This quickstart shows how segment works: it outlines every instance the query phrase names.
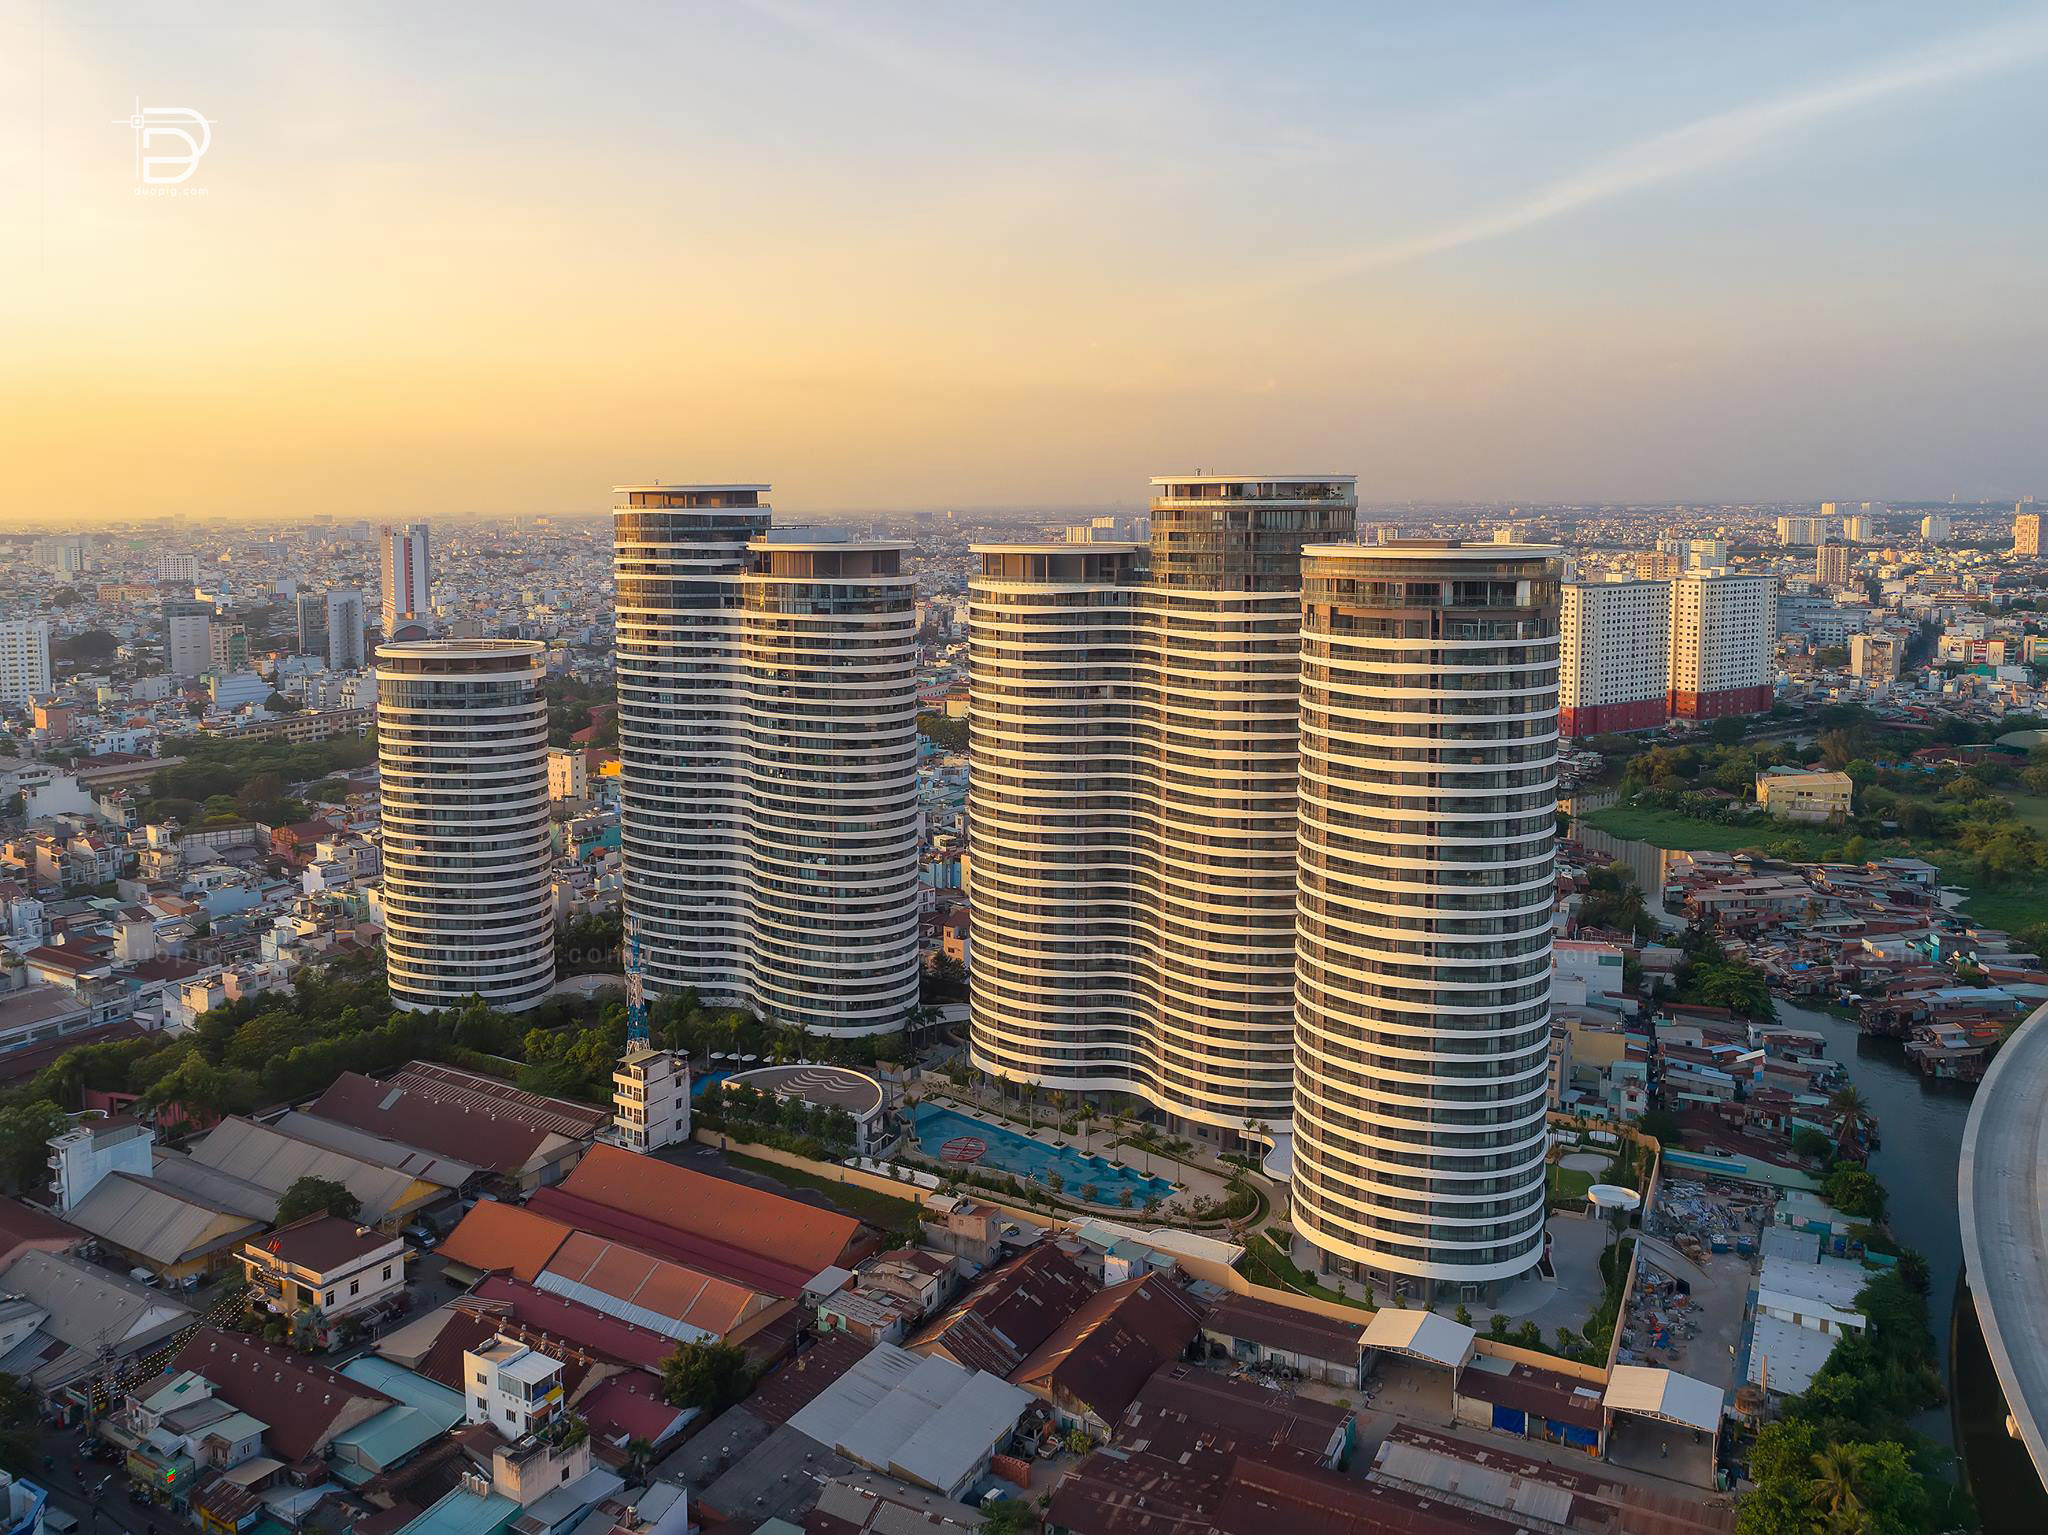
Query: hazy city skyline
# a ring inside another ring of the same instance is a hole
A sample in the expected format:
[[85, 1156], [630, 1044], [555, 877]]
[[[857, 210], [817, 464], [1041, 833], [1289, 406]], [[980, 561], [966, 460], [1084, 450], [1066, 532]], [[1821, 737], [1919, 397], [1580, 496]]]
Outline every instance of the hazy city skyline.
[[[629, 478], [775, 480], [784, 509], [1135, 505], [1159, 468], [1358, 470], [1361, 502], [2017, 498], [2048, 480], [2048, 451], [2031, 417], [2048, 379], [2030, 146], [2047, 119], [2048, 9], [1731, 8], [1698, 17], [1610, 11], [1579, 28], [1509, 7], [1431, 18], [1308, 7], [1258, 18], [1190, 8], [943, 12], [757, 1], [732, 8], [606, 7], [596, 28], [544, 7], [320, 8], [74, 6], [0, 11], [0, 280], [12, 366], [0, 373], [7, 526], [165, 514], [410, 518], [603, 509], [603, 488]], [[206, 153], [180, 188], [138, 187], [130, 106], [180, 105], [212, 121]]]

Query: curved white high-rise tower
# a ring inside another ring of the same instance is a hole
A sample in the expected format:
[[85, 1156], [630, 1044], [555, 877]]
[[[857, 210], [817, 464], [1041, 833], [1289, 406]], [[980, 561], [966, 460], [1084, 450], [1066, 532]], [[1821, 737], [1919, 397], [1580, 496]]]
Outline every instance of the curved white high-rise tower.
[[1173, 1127], [1229, 1144], [1266, 1139], [1287, 1126], [1292, 1075], [1297, 657], [1301, 545], [1350, 534], [1356, 510], [1352, 477], [1192, 475], [1155, 479], [1149, 544], [986, 545], [971, 595], [970, 895], [973, 924], [970, 1057], [979, 1068], [1020, 1087], [1133, 1094], [1162, 1112]]
[[912, 577], [903, 570], [901, 545], [851, 541], [835, 528], [773, 528], [764, 485], [649, 485], [619, 487], [614, 524], [625, 913], [639, 941], [644, 982], [655, 995], [695, 987], [708, 1002], [742, 1006], [822, 1034], [872, 1034], [900, 1028], [917, 1002], [916, 626]]
[[1303, 563], [1299, 945], [1292, 1201], [1294, 1226], [1335, 1271], [1428, 1296], [1481, 1299], [1535, 1266], [1544, 1250], [1546, 1119], [1555, 848], [1559, 562], [1550, 547], [1419, 542], [1308, 548]]
[[392, 643], [375, 651], [387, 985], [394, 1005], [413, 1011], [457, 1006], [473, 995], [509, 1012], [531, 1008], [544, 998], [556, 979], [546, 764], [546, 709], [537, 689], [545, 670], [540, 643], [513, 639]]

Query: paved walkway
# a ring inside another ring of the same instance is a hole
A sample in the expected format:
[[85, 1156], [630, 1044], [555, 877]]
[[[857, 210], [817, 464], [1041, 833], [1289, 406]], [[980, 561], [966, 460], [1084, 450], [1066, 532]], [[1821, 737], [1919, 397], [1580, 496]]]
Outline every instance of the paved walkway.
[[625, 976], [600, 973], [591, 973], [568, 977], [558, 981], [550, 990], [549, 996], [571, 996], [588, 999], [608, 990], [624, 992], [627, 983]]
[[[1556, 1279], [1532, 1274], [1511, 1286], [1494, 1306], [1476, 1300], [1464, 1303], [1472, 1325], [1485, 1333], [1494, 1315], [1503, 1315], [1517, 1329], [1525, 1322], [1537, 1323], [1546, 1345], [1554, 1345], [1556, 1328], [1566, 1327], [1576, 1331], [1583, 1327], [1605, 1291], [1598, 1260], [1607, 1234], [1598, 1222], [1584, 1216], [1559, 1214], [1548, 1219]], [[1294, 1237], [1289, 1254], [1298, 1267], [1340, 1293], [1356, 1296], [1366, 1293], [1364, 1284], [1318, 1273], [1319, 1252], [1298, 1235]], [[1441, 1299], [1434, 1309], [1445, 1316], [1455, 1313], [1457, 1301]]]

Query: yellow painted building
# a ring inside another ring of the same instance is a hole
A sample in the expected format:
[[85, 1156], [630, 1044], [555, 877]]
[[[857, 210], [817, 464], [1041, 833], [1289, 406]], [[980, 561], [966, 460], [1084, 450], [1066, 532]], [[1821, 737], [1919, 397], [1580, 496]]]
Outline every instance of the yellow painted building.
[[1814, 823], [1836, 823], [1847, 818], [1852, 809], [1854, 783], [1844, 771], [1802, 771], [1781, 769], [1758, 775], [1756, 781], [1757, 802], [1775, 819]]

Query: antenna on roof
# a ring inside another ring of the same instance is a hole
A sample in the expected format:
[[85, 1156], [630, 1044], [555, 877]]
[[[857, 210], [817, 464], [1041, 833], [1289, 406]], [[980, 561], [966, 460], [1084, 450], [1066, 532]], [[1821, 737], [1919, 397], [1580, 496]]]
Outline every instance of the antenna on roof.
[[635, 930], [628, 940], [626, 973], [628, 1006], [628, 1021], [627, 1046], [629, 1050], [637, 1046], [648, 1046], [651, 1040], [641, 967], [640, 938]]

